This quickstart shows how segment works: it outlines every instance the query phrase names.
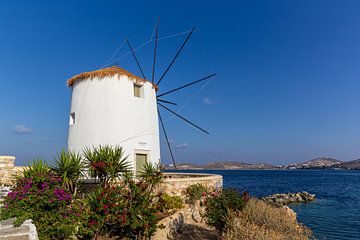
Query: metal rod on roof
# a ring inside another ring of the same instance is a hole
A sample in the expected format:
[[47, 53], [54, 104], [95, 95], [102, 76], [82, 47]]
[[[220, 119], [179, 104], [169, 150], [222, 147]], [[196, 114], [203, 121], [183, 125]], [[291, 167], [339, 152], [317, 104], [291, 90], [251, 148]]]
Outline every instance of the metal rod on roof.
[[193, 126], [202, 131], [208, 134], [209, 134], [209, 132], [198, 126], [185, 118], [181, 116], [172, 110], [160, 103], [156, 103], [168, 111], [180, 118]]
[[133, 49], [128, 38], [126, 40], [129, 47], [136, 62], [139, 68], [144, 79], [146, 79], [146, 77], [143, 71], [137, 58], [134, 51], [133, 50]]
[[177, 103], [172, 102], [161, 99], [157, 98], [159, 99], [156, 100], [164, 103], [172, 104], [173, 105], [177, 105]]
[[167, 133], [165, 129], [163, 121], [159, 110], [158, 109], [158, 113], [160, 121], [165, 137], [169, 151], [173, 162], [175, 168], [177, 168], [177, 167], [173, 153], [171, 147], [170, 143], [168, 139]]
[[157, 85], [161, 84], [160, 83], [163, 79], [175, 61], [184, 47], [194, 31], [195, 31], [195, 27], [194, 29], [193, 27], [191, 31], [184, 42], [181, 46], [177, 53], [165, 71], [159, 80], [156, 84]]
[[151, 81], [153, 84], [154, 80], [155, 72], [156, 56], [157, 51], [158, 37], [158, 31], [160, 19], [160, 17], [157, 18], [156, 31], [156, 35], [154, 47], [154, 56], [153, 60], [152, 75]]
[[210, 78], [216, 75], [216, 73], [215, 73], [213, 74], [212, 74], [208, 76], [205, 77], [193, 82], [187, 84], [182, 86], [169, 91], [161, 94], [156, 97], [160, 97], [171, 93], [187, 87], [200, 82]]

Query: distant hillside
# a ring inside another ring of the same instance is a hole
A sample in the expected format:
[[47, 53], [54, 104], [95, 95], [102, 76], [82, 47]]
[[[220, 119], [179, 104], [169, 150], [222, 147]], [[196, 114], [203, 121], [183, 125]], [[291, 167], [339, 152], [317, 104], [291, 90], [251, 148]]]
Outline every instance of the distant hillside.
[[[179, 164], [177, 165], [178, 169], [199, 169], [210, 170], [223, 169], [227, 170], [246, 169], [273, 169], [278, 168], [277, 166], [268, 164], [253, 164], [237, 162], [229, 161], [223, 161], [219, 162], [212, 162], [204, 164], [195, 164], [189, 163]], [[171, 169], [174, 167], [168, 166], [166, 166], [167, 169]]]
[[342, 168], [352, 170], [360, 170], [360, 159], [351, 161], [345, 162], [343, 162], [339, 164], [334, 165], [333, 167], [338, 168]]
[[[226, 161], [212, 162], [204, 164], [184, 163], [177, 165], [178, 169], [187, 170], [187, 169], [192, 170], [237, 170], [276, 169], [339, 169], [349, 169], [360, 170], [360, 159], [352, 161], [345, 162], [337, 159], [331, 158], [320, 157], [300, 163], [280, 166], [268, 164], [254, 164], [246, 163], [231, 161]], [[174, 169], [173, 165], [167, 165], [164, 169]]]
[[297, 168], [323, 168], [330, 167], [336, 164], [340, 164], [344, 162], [341, 161], [336, 159], [320, 157], [321, 158], [316, 158], [305, 162], [296, 164]]

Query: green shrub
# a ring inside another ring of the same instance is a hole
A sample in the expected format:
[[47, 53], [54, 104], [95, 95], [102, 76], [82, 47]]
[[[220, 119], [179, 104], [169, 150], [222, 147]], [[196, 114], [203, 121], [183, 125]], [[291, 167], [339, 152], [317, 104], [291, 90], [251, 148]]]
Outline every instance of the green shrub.
[[35, 159], [29, 162], [28, 166], [23, 169], [21, 173], [21, 175], [27, 178], [30, 178], [34, 176], [40, 177], [38, 176], [43, 175], [45, 176], [50, 173], [51, 170], [49, 166], [46, 162], [39, 158], [40, 159]]
[[175, 210], [181, 209], [183, 206], [183, 202], [181, 198], [177, 196], [170, 196], [169, 194], [165, 193], [163, 193], [159, 201], [160, 207], [161, 205], [163, 207], [163, 211], [167, 211], [172, 212]]
[[16, 217], [15, 225], [18, 226], [26, 219], [32, 219], [37, 228], [40, 239], [69, 239], [70, 237], [80, 233], [85, 236], [87, 231], [86, 224], [86, 220], [83, 225], [83, 219], [86, 219], [85, 210], [72, 204], [72, 195], [67, 191], [63, 189], [61, 179], [51, 173], [43, 174], [40, 170], [37, 175], [33, 172], [28, 171], [27, 174], [31, 173], [32, 177], [19, 177], [13, 189], [4, 200], [4, 206], [0, 214], [0, 219], [6, 219]]
[[68, 152], [62, 151], [56, 158], [51, 169], [56, 175], [62, 179], [62, 186], [67, 190], [75, 194], [78, 186], [79, 180], [82, 175], [84, 168], [81, 157], [79, 154]]
[[226, 225], [226, 219], [230, 212], [231, 211], [241, 210], [245, 206], [245, 202], [243, 198], [239, 193], [234, 190], [225, 190], [220, 191], [211, 193], [207, 195], [204, 202], [205, 208], [205, 212], [202, 214], [205, 219], [206, 223], [210, 225], [215, 227], [219, 232], [223, 231]]
[[129, 169], [129, 165], [126, 160], [128, 156], [124, 157], [123, 151], [121, 147], [112, 147], [107, 145], [105, 146], [100, 146], [92, 149], [88, 148], [84, 149], [84, 154], [86, 165], [91, 177], [98, 179], [103, 187], [107, 186], [111, 183], [115, 182], [119, 178], [121, 174]]
[[[139, 177], [143, 182], [147, 182], [150, 188], [157, 186], [161, 183], [163, 179], [163, 175], [161, 174], [159, 166], [147, 162], [143, 167], [143, 168], [138, 175], [138, 179]], [[152, 191], [152, 189], [149, 189], [149, 191]]]
[[151, 187], [151, 183], [143, 181], [142, 179], [135, 181], [131, 173], [126, 173], [122, 182], [115, 186], [99, 189], [88, 196], [87, 201], [90, 207], [92, 214], [90, 221], [96, 233], [108, 237], [130, 238], [131, 239], [135, 238], [138, 239], [148, 238], [156, 231], [158, 219], [157, 214], [160, 209], [159, 197], [155, 196], [150, 191]]
[[204, 186], [203, 185], [198, 183], [199, 184], [190, 185], [190, 186], [186, 188], [185, 192], [186, 196], [186, 202], [190, 204], [195, 204], [195, 202], [202, 199], [202, 196], [205, 196], [208, 191], [208, 189]]

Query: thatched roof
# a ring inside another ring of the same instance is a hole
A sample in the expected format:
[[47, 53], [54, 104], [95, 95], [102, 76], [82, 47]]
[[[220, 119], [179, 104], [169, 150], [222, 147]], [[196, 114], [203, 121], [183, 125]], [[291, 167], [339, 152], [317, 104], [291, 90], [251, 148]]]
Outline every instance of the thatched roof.
[[[124, 75], [126, 76], [130, 79], [137, 82], [148, 82], [147, 80], [137, 76], [126, 70], [122, 68], [116, 66], [112, 66], [112, 67], [105, 68], [89, 72], [84, 72], [74, 76], [72, 78], [68, 79], [67, 84], [69, 87], [73, 86], [74, 82], [77, 81], [82, 80], [91, 79], [96, 77], [101, 79], [102, 78], [117, 75], [122, 76], [120, 75]], [[152, 83], [155, 89], [157, 90], [157, 88], [156, 84]]]

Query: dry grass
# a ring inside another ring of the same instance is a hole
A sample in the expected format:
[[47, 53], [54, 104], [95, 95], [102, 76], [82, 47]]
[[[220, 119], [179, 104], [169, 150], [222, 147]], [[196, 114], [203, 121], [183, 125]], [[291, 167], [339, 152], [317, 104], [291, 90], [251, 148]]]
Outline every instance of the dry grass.
[[248, 203], [243, 211], [231, 213], [227, 220], [228, 225], [226, 230], [222, 236], [223, 240], [277, 240], [302, 240], [311, 239], [311, 231], [307, 228], [301, 225], [296, 221], [295, 216], [291, 216], [286, 208], [279, 208], [268, 204], [260, 200], [251, 199]]
[[[126, 70], [122, 68], [114, 66], [106, 68], [105, 68], [89, 72], [85, 72], [72, 77], [73, 78], [68, 79], [67, 84], [69, 87], [73, 85], [75, 81], [90, 79], [97, 77], [101, 79], [102, 78], [110, 76], [119, 75], [124, 75], [133, 80], [137, 82], [148, 82], [147, 80], [137, 76]], [[157, 89], [157, 85], [153, 84], [154, 88]]]

